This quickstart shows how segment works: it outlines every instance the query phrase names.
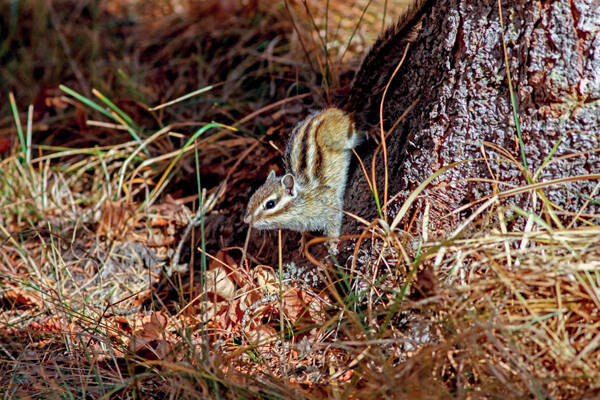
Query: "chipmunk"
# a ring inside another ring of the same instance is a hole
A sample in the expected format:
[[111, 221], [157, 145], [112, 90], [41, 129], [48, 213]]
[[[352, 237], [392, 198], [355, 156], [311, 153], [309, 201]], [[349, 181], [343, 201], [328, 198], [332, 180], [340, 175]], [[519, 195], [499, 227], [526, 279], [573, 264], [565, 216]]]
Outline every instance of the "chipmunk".
[[352, 155], [352, 149], [360, 143], [364, 135], [357, 131], [355, 123], [361, 114], [361, 104], [364, 109], [382, 90], [385, 83], [402, 53], [401, 46], [416, 40], [423, 14], [433, 4], [434, 0], [417, 0], [399, 19], [397, 23], [383, 33], [372, 47], [363, 61], [352, 84], [351, 94], [343, 105], [326, 109], [311, 115], [297, 125], [292, 132], [285, 154], [285, 174], [278, 177], [272, 170], [266, 181], [251, 197], [243, 221], [258, 229], [288, 229], [301, 232], [318, 231], [333, 239], [338, 238], [341, 232], [344, 201], [348, 171]]
[[259, 229], [288, 229], [301, 232], [312, 231], [319, 231], [332, 238], [336, 238], [340, 235], [343, 212], [343, 205], [348, 169], [351, 157], [351, 151], [360, 141], [361, 136], [355, 129], [354, 123], [348, 114], [337, 108], [329, 108], [311, 115], [297, 125], [291, 135], [285, 154], [286, 173], [282, 176], [276, 176], [275, 172], [271, 171], [266, 182], [251, 196], [244, 221]]

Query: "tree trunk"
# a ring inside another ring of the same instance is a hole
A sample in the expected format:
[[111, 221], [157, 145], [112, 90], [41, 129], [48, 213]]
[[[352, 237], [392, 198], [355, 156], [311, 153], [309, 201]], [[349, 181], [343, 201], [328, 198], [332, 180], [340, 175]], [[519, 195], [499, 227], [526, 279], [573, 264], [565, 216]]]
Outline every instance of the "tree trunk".
[[[388, 205], [389, 221], [393, 218], [412, 191], [436, 171], [455, 162], [462, 162], [435, 179], [420, 196], [413, 210], [422, 219], [426, 204], [429, 209], [429, 235], [447, 232], [468, 215], [468, 211], [448, 216], [449, 212], [491, 194], [534, 183], [591, 174], [597, 175], [544, 187], [540, 190], [555, 207], [554, 212], [563, 223], [569, 223], [580, 213], [575, 224], [582, 225], [587, 220], [599, 222], [600, 204], [598, 177], [600, 167], [600, 0], [502, 1], [504, 36], [515, 99], [515, 109], [522, 134], [524, 161], [519, 143], [509, 89], [498, 3], [493, 0], [449, 0], [439, 2], [426, 12], [417, 41], [411, 45], [405, 61], [392, 81], [386, 95], [383, 108], [384, 130], [388, 130], [417, 98], [417, 103], [391, 134], [387, 141], [388, 154], [389, 198], [395, 197]], [[370, 220], [378, 215], [373, 198], [358, 162], [350, 175], [346, 196], [346, 209]], [[500, 198], [501, 203], [540, 213], [542, 201], [533, 201], [530, 192]], [[379, 136], [379, 101], [368, 102], [363, 114], [369, 116], [359, 127], [373, 136]], [[366, 167], [370, 171], [373, 145], [369, 141], [360, 152]], [[380, 152], [377, 165], [379, 198], [383, 199], [383, 158]], [[358, 223], [346, 217], [344, 233], [357, 233]], [[374, 95], [381, 97], [382, 88], [373, 88]], [[521, 225], [525, 219], [518, 217], [512, 222]], [[390, 70], [369, 72], [391, 75]], [[399, 63], [403, 54], [396, 54]]]

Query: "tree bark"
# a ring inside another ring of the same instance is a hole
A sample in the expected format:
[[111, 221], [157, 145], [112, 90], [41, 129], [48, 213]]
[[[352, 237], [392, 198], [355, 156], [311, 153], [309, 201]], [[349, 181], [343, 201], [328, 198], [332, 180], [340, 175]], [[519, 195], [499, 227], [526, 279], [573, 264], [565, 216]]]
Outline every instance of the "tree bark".
[[[515, 99], [515, 109], [522, 133], [524, 161], [519, 143], [509, 89], [498, 3], [494, 0], [449, 0], [436, 3], [425, 16], [417, 41], [411, 45], [406, 59], [390, 85], [383, 106], [384, 130], [388, 130], [417, 98], [417, 104], [398, 125], [387, 140], [388, 154], [389, 198], [394, 197], [387, 207], [390, 222], [411, 192], [437, 170], [456, 162], [465, 162], [452, 168], [433, 181], [421, 195], [413, 211], [423, 219], [425, 205], [429, 205], [429, 234], [444, 234], [467, 216], [469, 211], [450, 216], [449, 212], [493, 193], [527, 185], [526, 167], [534, 182], [545, 182], [556, 179], [600, 173], [600, 0], [502, 1], [504, 36]], [[541, 191], [555, 207], [554, 211], [563, 223], [569, 223], [580, 213], [575, 223], [582, 226], [587, 221], [600, 222], [599, 179], [580, 179], [545, 187]], [[378, 215], [373, 196], [357, 162], [350, 174], [345, 203], [347, 210], [370, 220]], [[363, 114], [370, 116], [359, 128], [379, 137], [379, 101], [371, 101]], [[531, 192], [500, 199], [504, 205], [513, 205], [539, 213], [542, 201], [532, 202]], [[374, 144], [369, 142], [359, 151], [369, 172]], [[379, 198], [383, 198], [383, 157], [379, 154], [377, 166]], [[344, 233], [356, 233], [359, 224], [346, 216]], [[515, 217], [512, 223], [523, 224], [523, 217]], [[381, 88], [374, 88], [373, 93], [381, 98]], [[370, 71], [374, 73], [391, 75], [392, 71]], [[399, 63], [403, 54], [396, 54]]]

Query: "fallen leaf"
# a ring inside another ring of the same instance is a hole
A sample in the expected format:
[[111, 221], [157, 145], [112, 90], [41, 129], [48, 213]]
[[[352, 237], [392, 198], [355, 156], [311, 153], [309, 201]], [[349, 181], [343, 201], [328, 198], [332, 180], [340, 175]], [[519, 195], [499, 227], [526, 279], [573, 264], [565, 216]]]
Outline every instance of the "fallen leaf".
[[133, 215], [135, 208], [135, 204], [122, 201], [106, 201], [105, 203], [99, 220], [100, 222], [97, 229], [97, 235], [108, 236], [112, 238], [121, 238], [128, 230], [130, 225], [127, 222]]
[[213, 269], [206, 271], [206, 283], [205, 288], [210, 299], [210, 294], [215, 294], [227, 300], [231, 300], [235, 295], [236, 286], [225, 269], [221, 266], [218, 266]]
[[160, 360], [164, 359], [171, 353], [172, 347], [170, 343], [166, 340], [165, 329], [167, 325], [167, 318], [159, 312], [152, 313], [148, 322], [143, 323], [142, 329], [136, 334], [132, 338], [129, 344], [129, 349], [134, 353], [140, 357], [147, 360]]
[[33, 307], [35, 305], [41, 306], [41, 301], [38, 297], [31, 293], [22, 289], [9, 289], [4, 292], [0, 298], [4, 301], [0, 304], [5, 303], [9, 304], [10, 309], [24, 309]]
[[258, 286], [263, 292], [268, 293], [278, 293], [280, 289], [279, 281], [274, 271], [270, 266], [260, 265], [254, 268], [252, 273], [253, 279], [257, 282]]

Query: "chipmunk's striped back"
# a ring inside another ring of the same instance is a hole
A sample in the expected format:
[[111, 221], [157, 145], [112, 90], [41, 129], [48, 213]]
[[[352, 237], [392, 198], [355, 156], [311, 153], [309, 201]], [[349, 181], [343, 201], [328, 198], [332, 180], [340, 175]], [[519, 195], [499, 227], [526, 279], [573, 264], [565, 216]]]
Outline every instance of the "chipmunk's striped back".
[[350, 160], [351, 154], [350, 150], [359, 142], [359, 136], [354, 129], [354, 124], [348, 115], [336, 108], [330, 108], [320, 112], [312, 114], [303, 121], [298, 124], [292, 133], [286, 151], [286, 170], [297, 178], [300, 184], [313, 187], [317, 186], [337, 184], [340, 175], [345, 175], [347, 171], [347, 164]]

